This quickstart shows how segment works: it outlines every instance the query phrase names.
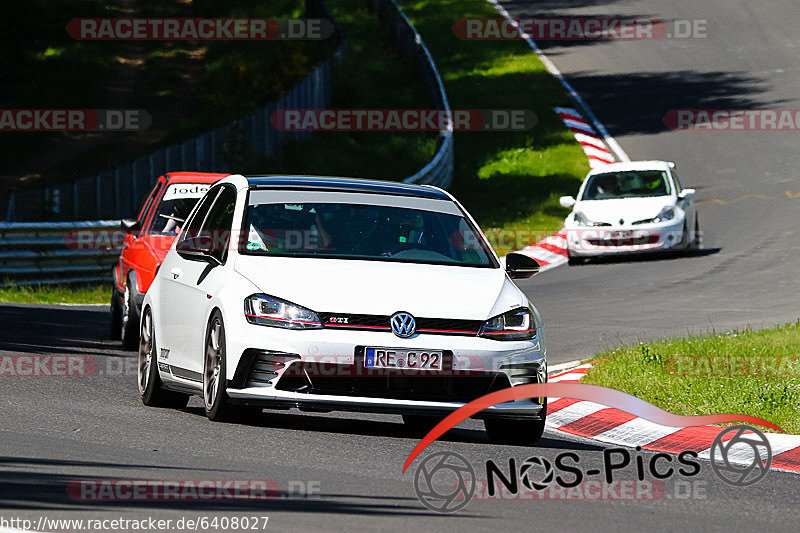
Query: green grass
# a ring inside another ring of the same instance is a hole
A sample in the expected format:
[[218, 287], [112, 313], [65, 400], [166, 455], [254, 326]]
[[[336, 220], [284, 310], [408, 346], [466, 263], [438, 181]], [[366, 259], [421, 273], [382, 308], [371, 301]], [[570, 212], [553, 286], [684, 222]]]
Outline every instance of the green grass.
[[14, 286], [0, 287], [0, 302], [17, 303], [52, 304], [60, 303], [83, 304], [95, 304], [100, 303], [105, 304], [110, 302], [112, 287], [111, 283], [101, 283], [78, 285], [52, 285]]
[[[452, 109], [532, 109], [539, 119], [532, 130], [511, 132], [456, 132], [455, 137], [455, 175], [451, 189], [473, 214], [500, 254], [522, 247], [558, 230], [568, 212], [557, 204], [559, 195], [574, 194], [589, 168], [585, 155], [551, 107], [569, 104], [565, 92], [523, 41], [461, 41], [454, 36], [451, 25], [459, 17], [497, 17], [496, 11], [484, 0], [400, 1], [401, 6], [422, 35], [443, 78]], [[332, 108], [416, 108], [430, 105], [413, 69], [387, 45], [387, 37], [364, 7], [364, 3], [356, 0], [331, 0], [327, 1], [349, 42], [343, 80]], [[418, 171], [429, 161], [435, 146], [433, 135], [416, 132], [392, 133], [317, 133], [309, 140], [290, 144], [283, 157], [268, 162], [269, 171], [341, 175], [400, 180]]]
[[[521, 239], [514, 246], [530, 244], [524, 241], [528, 230], [551, 233], [559, 229], [568, 211], [558, 205], [558, 196], [575, 193], [589, 168], [585, 154], [551, 108], [570, 104], [562, 88], [524, 41], [470, 41], [457, 39], [451, 27], [459, 17], [495, 18], [500, 15], [484, 0], [400, 0], [400, 4], [427, 44], [441, 73], [452, 109], [532, 109], [539, 121], [530, 131], [504, 132], [456, 132], [455, 137], [456, 169], [452, 191], [476, 218], [482, 228], [501, 228], [519, 233]], [[495, 245], [500, 253], [511, 251], [506, 247]]]
[[[796, 363], [800, 349], [800, 321], [775, 328], [754, 331], [749, 329], [720, 334], [716, 333], [623, 346], [597, 355], [598, 359], [607, 359], [590, 370], [583, 382], [612, 388], [629, 393], [674, 413], [685, 415], [736, 413], [759, 417], [778, 425], [790, 433], [800, 434], [800, 370]], [[768, 356], [795, 356], [783, 359], [796, 362], [783, 367], [783, 372], [764, 374], [760, 363], [754, 367], [749, 361]], [[680, 366], [679, 361], [691, 361], [692, 365]], [[704, 361], [711, 363], [707, 366], [699, 364]], [[733, 372], [727, 370], [734, 363]], [[695, 356], [688, 359], [677, 356]]]

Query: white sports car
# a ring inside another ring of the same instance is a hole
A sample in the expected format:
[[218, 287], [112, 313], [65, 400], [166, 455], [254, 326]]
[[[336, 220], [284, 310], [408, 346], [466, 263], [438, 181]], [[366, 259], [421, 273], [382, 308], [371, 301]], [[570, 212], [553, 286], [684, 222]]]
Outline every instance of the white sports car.
[[[516, 385], [546, 381], [545, 334], [541, 315], [511, 279], [532, 276], [540, 266], [527, 256], [508, 254], [505, 270], [471, 217], [451, 195], [436, 187], [340, 178], [230, 176], [215, 184], [194, 209], [161, 266], [143, 304], [139, 358], [139, 390], [145, 405], [185, 406], [190, 395], [201, 395], [209, 419], [258, 414], [264, 407], [399, 413], [417, 430], [429, 427], [440, 417], [485, 394]], [[492, 441], [536, 442], [543, 432], [547, 402], [534, 398], [496, 405], [480, 413]]]
[[564, 227], [566, 233], [570, 263], [574, 263], [577, 258], [686, 248], [698, 248], [700, 244], [699, 222], [694, 202], [695, 190], [682, 187], [674, 163], [661, 161], [642, 161], [609, 164], [592, 170], [583, 182], [576, 199], [570, 196], [560, 197], [560, 205], [574, 209], [566, 219]]

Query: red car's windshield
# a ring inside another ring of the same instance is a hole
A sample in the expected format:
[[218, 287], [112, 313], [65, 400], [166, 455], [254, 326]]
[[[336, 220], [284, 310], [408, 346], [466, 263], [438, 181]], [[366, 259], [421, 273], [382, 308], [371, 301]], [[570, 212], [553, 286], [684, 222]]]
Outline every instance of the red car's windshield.
[[205, 194], [211, 186], [211, 183], [176, 183], [168, 186], [160, 203], [157, 208], [148, 232], [149, 234], [177, 236], [180, 232], [184, 222], [195, 205]]

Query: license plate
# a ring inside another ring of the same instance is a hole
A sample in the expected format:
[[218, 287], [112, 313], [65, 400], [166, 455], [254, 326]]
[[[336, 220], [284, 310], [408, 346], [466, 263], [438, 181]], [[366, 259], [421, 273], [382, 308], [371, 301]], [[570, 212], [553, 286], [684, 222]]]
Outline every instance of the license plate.
[[628, 230], [629, 231], [617, 231], [611, 232], [609, 239], [627, 239], [632, 238], [633, 234], [633, 232]]
[[409, 369], [430, 370], [441, 371], [443, 366], [443, 351], [439, 350], [414, 350], [368, 347], [365, 351], [364, 365], [368, 368], [401, 369]]

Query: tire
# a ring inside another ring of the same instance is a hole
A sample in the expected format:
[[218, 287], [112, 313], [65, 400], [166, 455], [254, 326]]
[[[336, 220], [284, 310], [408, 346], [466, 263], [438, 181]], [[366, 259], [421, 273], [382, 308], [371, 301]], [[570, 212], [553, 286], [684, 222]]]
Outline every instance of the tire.
[[573, 266], [581, 264], [584, 260], [582, 258], [578, 258], [571, 255], [568, 255], [568, 264], [569, 266]]
[[122, 311], [121, 310], [120, 297], [115, 286], [112, 290], [110, 313], [110, 339], [117, 341], [121, 340]]
[[120, 337], [124, 348], [130, 350], [135, 350], [139, 343], [138, 333], [139, 328], [138, 317], [134, 296], [134, 287], [129, 277], [126, 284], [126, 288], [123, 294], [121, 312]]
[[420, 436], [424, 436], [437, 424], [443, 419], [437, 416], [429, 415], [404, 414], [401, 416], [406, 427], [413, 435]]
[[159, 375], [157, 365], [157, 349], [155, 331], [151, 310], [147, 308], [143, 314], [139, 345], [138, 384], [139, 392], [144, 406], [162, 407], [185, 408], [189, 399], [189, 395], [171, 391], [165, 390]]
[[205, 337], [203, 365], [203, 402], [208, 419], [214, 421], [228, 421], [234, 419], [236, 414], [234, 409], [229, 403], [227, 394], [225, 329], [221, 314], [217, 309], [212, 314], [208, 324], [207, 332]]
[[691, 250], [697, 250], [701, 249], [702, 244], [702, 240], [699, 228], [699, 216], [695, 214], [694, 235], [694, 240], [690, 243], [688, 248]]
[[483, 422], [490, 442], [497, 444], [528, 445], [533, 445], [539, 441], [544, 431], [545, 425], [545, 420], [532, 420], [526, 419], [518, 420], [496, 419], [487, 419]]

